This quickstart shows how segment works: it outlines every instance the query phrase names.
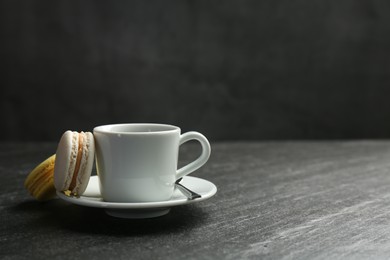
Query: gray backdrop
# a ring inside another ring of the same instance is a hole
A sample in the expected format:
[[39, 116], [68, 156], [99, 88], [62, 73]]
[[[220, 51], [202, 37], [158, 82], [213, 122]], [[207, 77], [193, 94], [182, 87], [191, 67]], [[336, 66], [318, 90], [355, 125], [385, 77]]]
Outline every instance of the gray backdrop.
[[0, 1], [0, 85], [0, 140], [57, 140], [66, 129], [87, 131], [100, 124], [125, 122], [163, 122], [181, 126], [183, 131], [194, 130], [202, 132], [212, 140], [251, 139], [319, 139], [352, 138], [389, 138], [390, 131], [390, 2], [385, 0], [365, 1], [352, 0], [328, 1], [317, 0], [189, 1], [12, 1]]

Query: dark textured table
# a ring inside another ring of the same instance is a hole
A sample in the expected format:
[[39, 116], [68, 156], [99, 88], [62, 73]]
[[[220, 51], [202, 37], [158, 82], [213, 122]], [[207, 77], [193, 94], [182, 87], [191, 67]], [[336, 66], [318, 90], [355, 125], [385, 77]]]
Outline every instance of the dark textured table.
[[[174, 207], [168, 215], [159, 218], [139, 220], [118, 219], [106, 215], [104, 210], [73, 205], [59, 199], [41, 203], [32, 199], [23, 187], [23, 181], [31, 169], [55, 151], [56, 143], [0, 143], [0, 184], [1, 188], [0, 203], [0, 258], [33, 258], [48, 259], [54, 257], [68, 259], [76, 258], [147, 259], [355, 259], [363, 258], [390, 259], [390, 141], [323, 141], [319, 142], [249, 142], [214, 143], [210, 161], [193, 175], [210, 180], [217, 185], [218, 191], [214, 198], [189, 205]], [[199, 150], [197, 146], [189, 144], [181, 148], [181, 164], [194, 158]]]

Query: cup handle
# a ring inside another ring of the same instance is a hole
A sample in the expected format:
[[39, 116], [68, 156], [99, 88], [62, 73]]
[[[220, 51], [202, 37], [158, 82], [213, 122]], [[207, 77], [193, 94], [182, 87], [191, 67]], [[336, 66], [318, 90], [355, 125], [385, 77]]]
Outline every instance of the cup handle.
[[200, 133], [196, 132], [189, 132], [182, 134], [180, 137], [179, 145], [181, 145], [187, 142], [187, 141], [194, 140], [198, 141], [201, 144], [202, 148], [202, 152], [200, 156], [194, 161], [188, 164], [177, 170], [176, 180], [177, 180], [194, 171], [198, 169], [206, 163], [210, 156], [211, 150], [210, 144], [209, 143], [206, 137]]

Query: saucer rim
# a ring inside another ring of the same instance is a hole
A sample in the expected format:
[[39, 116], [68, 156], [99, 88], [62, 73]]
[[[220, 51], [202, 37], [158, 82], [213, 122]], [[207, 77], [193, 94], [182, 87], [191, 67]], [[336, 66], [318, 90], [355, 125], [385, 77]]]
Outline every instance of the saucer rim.
[[[202, 194], [203, 197], [192, 200], [187, 199], [183, 194], [182, 197], [175, 199], [171, 199], [167, 201], [150, 202], [134, 203], [113, 202], [109, 202], [103, 201], [101, 196], [82, 196], [78, 197], [70, 196], [66, 196], [63, 192], [57, 191], [56, 192], [59, 198], [68, 202], [78, 205], [89, 207], [108, 209], [145, 209], [162, 208], [166, 208], [174, 206], [184, 205], [193, 203], [203, 201], [212, 197], [217, 193], [217, 188], [215, 184], [210, 181], [206, 180], [202, 178], [191, 176], [184, 176], [182, 181], [186, 181], [193, 180], [200, 181], [210, 186], [210, 190], [206, 194]], [[91, 178], [98, 178], [98, 176], [91, 176]]]

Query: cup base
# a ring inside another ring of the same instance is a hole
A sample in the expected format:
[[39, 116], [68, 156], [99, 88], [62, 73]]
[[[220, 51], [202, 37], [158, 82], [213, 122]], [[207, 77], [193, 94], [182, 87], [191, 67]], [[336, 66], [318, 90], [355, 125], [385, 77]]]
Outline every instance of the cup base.
[[136, 219], [153, 218], [162, 216], [168, 214], [170, 210], [170, 208], [159, 208], [155, 209], [136, 209], [138, 210], [130, 209], [105, 209], [105, 211], [108, 215], [119, 218]]

